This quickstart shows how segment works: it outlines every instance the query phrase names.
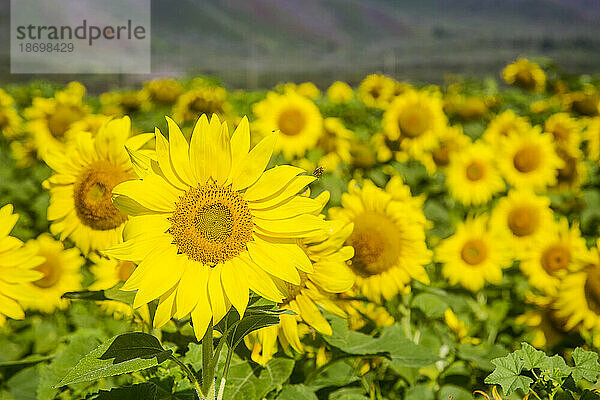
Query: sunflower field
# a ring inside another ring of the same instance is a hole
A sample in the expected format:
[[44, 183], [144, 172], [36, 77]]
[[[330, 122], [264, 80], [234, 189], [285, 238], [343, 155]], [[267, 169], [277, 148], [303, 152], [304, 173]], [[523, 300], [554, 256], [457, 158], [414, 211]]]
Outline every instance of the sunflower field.
[[520, 58], [485, 80], [449, 75], [442, 86], [402, 82], [382, 74], [367, 75], [355, 88], [340, 80], [320, 89], [314, 83], [283, 83], [269, 90], [232, 90], [214, 77], [150, 80], [138, 86], [95, 93], [76, 81], [65, 85], [39, 81], [0, 88], [0, 399], [138, 399], [335, 400], [600, 399], [600, 250], [600, 78], [566, 73], [550, 61]]

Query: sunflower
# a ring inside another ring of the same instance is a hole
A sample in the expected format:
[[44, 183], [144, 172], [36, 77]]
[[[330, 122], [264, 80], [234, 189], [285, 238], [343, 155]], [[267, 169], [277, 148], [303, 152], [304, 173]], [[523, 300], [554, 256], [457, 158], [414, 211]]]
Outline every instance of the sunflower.
[[573, 148], [579, 148], [581, 141], [581, 135], [582, 127], [580, 121], [574, 118], [570, 117], [570, 115], [566, 113], [558, 113], [550, 116], [546, 121], [544, 125], [544, 131], [552, 134], [556, 147]]
[[528, 120], [524, 117], [518, 116], [510, 109], [499, 114], [492, 120], [491, 120], [483, 134], [482, 138], [496, 149], [501, 143], [503, 137], [507, 137], [514, 134], [519, 135], [530, 130], [531, 126]]
[[293, 92], [310, 99], [317, 99], [321, 95], [320, 91], [314, 83], [310, 82], [306, 82], [299, 84], [289, 82], [284, 84], [280, 88], [283, 93]]
[[112, 116], [120, 116], [133, 114], [139, 112], [148, 111], [151, 107], [149, 96], [147, 91], [141, 90], [134, 90], [132, 91], [114, 91], [102, 93], [100, 96], [100, 101], [103, 113]]
[[520, 268], [529, 279], [530, 285], [548, 295], [556, 295], [560, 282], [570, 271], [577, 270], [583, 267], [582, 262], [588, 250], [577, 225], [573, 225], [570, 229], [567, 220], [563, 218], [560, 222], [552, 224], [547, 231], [543, 232], [540, 242], [533, 245], [521, 261]]
[[546, 75], [539, 65], [524, 58], [521, 58], [516, 61], [506, 66], [502, 72], [502, 76], [506, 83], [517, 86], [523, 89], [530, 91], [543, 92], [546, 85]]
[[26, 168], [31, 166], [35, 164], [37, 160], [37, 148], [34, 139], [30, 137], [26, 137], [21, 140], [15, 140], [10, 143], [11, 156], [15, 161], [15, 166], [19, 168]]
[[537, 196], [530, 191], [522, 190], [511, 190], [506, 197], [501, 198], [492, 213], [490, 221], [491, 229], [495, 232], [507, 242], [508, 247], [512, 249], [516, 256], [520, 257], [534, 245], [544, 238], [545, 233], [551, 228], [554, 220], [552, 211], [550, 208], [550, 198], [543, 196]]
[[15, 107], [13, 98], [4, 91], [5, 90], [0, 89], [0, 131], [8, 140], [19, 136], [22, 132], [22, 120]]
[[[88, 133], [81, 133], [72, 148], [66, 154], [55, 152], [48, 153], [47, 162], [55, 173], [42, 184], [50, 191], [50, 202], [47, 215], [51, 223], [50, 230], [53, 235], [60, 235], [61, 241], [69, 237], [86, 255], [91, 251], [102, 250], [121, 242], [123, 228], [127, 216], [115, 208], [111, 202], [111, 189], [119, 183], [135, 177], [125, 146], [132, 128], [128, 116], [109, 122], [102, 127], [94, 138]], [[134, 150], [151, 138], [146, 134], [133, 137], [129, 144]]]
[[[194, 127], [189, 144], [176, 123], [168, 118], [169, 141], [156, 129], [156, 161], [141, 163], [137, 169], [140, 179], [123, 182], [113, 188], [113, 200], [118, 209], [130, 216], [124, 231], [125, 242], [104, 253], [120, 260], [137, 262], [138, 266], [122, 288], [127, 291], [136, 290], [134, 309], [159, 297], [159, 304], [154, 317], [154, 325], [159, 328], [173, 317], [180, 318], [190, 315], [197, 339], [202, 338], [211, 320], [216, 325], [232, 306], [243, 316], [248, 300], [249, 290], [280, 304], [287, 296], [275, 283], [278, 278], [290, 284], [301, 285], [303, 273], [313, 273], [313, 266], [295, 239], [311, 237], [328, 226], [322, 219], [312, 214], [323, 206], [318, 200], [296, 195], [317, 178], [301, 174], [304, 170], [290, 166], [280, 166], [264, 171], [271, 157], [278, 134], [270, 134], [250, 150], [250, 133], [247, 118], [242, 120], [230, 139], [226, 123], [221, 123], [215, 114], [210, 121], [203, 114]], [[131, 151], [133, 162], [143, 159], [135, 151]]]
[[228, 113], [231, 107], [227, 100], [227, 92], [224, 88], [217, 86], [210, 86], [203, 84], [180, 95], [176, 103], [173, 107], [173, 118], [180, 124], [196, 121], [201, 114], [216, 114], [222, 117]]
[[323, 126], [324, 131], [317, 143], [317, 147], [323, 150], [324, 155], [318, 164], [328, 170], [335, 170], [341, 162], [348, 164], [352, 161], [351, 148], [351, 144], [354, 138], [354, 133], [345, 127], [341, 119], [332, 117], [325, 118]]
[[309, 99], [294, 92], [290, 92], [281, 95], [270, 91], [265, 100], [253, 105], [253, 111], [257, 118], [253, 126], [261, 135], [266, 136], [278, 129], [280, 134], [274, 151], [281, 151], [286, 159], [302, 156], [309, 149], [313, 149], [323, 132], [323, 119], [317, 106]]
[[445, 171], [449, 165], [452, 158], [464, 148], [471, 144], [471, 140], [468, 136], [464, 134], [461, 125], [449, 126], [440, 132], [437, 139], [437, 143], [435, 147], [424, 153], [416, 155], [415, 158], [421, 162], [425, 167], [430, 175], [433, 175], [436, 171], [441, 170]]
[[502, 269], [509, 267], [513, 263], [509, 250], [494, 232], [490, 231], [487, 227], [488, 217], [484, 215], [475, 218], [468, 218], [465, 222], [458, 224], [455, 234], [444, 240], [435, 248], [435, 260], [443, 264], [442, 273], [449, 281], [451, 285], [459, 284], [469, 290], [475, 292], [481, 290], [486, 282], [497, 285], [502, 281]]
[[598, 116], [600, 109], [600, 93], [594, 85], [590, 84], [586, 84], [582, 90], [568, 93], [562, 96], [563, 104], [566, 109], [577, 113], [581, 115], [593, 117]]
[[[93, 263], [89, 270], [94, 274], [95, 280], [88, 288], [90, 290], [105, 290], [113, 287], [120, 282], [125, 281], [129, 278], [137, 266], [132, 261], [122, 261], [111, 258], [100, 257], [96, 254], [91, 254], [90, 259]], [[134, 316], [134, 310], [130, 305], [117, 301], [108, 300], [101, 302], [101, 308], [108, 314], [112, 315], [116, 318], [130, 318]], [[137, 310], [145, 321], [150, 321], [148, 306], [144, 305]]]
[[360, 84], [358, 90], [358, 99], [364, 103], [367, 107], [380, 108], [385, 109], [389, 104], [394, 95], [395, 81], [392, 79], [383, 75], [377, 74], [370, 74]]
[[341, 104], [345, 104], [351, 101], [354, 97], [354, 92], [352, 88], [346, 83], [342, 81], [336, 81], [327, 89], [327, 98], [333, 103]]
[[569, 190], [575, 191], [579, 191], [587, 177], [587, 167], [583, 161], [583, 152], [577, 147], [572, 148], [571, 150], [561, 147], [556, 149], [558, 157], [563, 161], [563, 166], [557, 170], [557, 183], [550, 188], [557, 191], [562, 192]]
[[27, 284], [27, 291], [33, 296], [23, 302], [25, 309], [37, 310], [46, 313], [51, 313], [58, 309], [64, 309], [68, 306], [69, 301], [60, 297], [67, 292], [81, 290], [82, 275], [80, 271], [85, 262], [78, 248], [65, 249], [62, 242], [56, 240], [48, 234], [44, 233], [35, 239], [28, 241], [25, 246], [46, 261], [34, 268], [43, 274], [41, 278]]
[[265, 366], [274, 353], [273, 349], [278, 338], [283, 347], [291, 346], [296, 352], [303, 352], [303, 346], [300, 340], [301, 329], [297, 326], [299, 322], [303, 322], [319, 333], [331, 336], [333, 330], [319, 309], [319, 307], [334, 314], [345, 317], [345, 313], [336, 303], [335, 299], [330, 295], [344, 292], [350, 289], [354, 282], [354, 277], [345, 262], [353, 256], [353, 247], [343, 245], [353, 230], [352, 224], [343, 225], [338, 223], [332, 223], [327, 233], [299, 241], [300, 245], [313, 264], [314, 273], [301, 273], [301, 281], [299, 286], [281, 281], [277, 284], [286, 288], [287, 296], [279, 305], [279, 309], [290, 309], [297, 315], [290, 315], [284, 314], [280, 316], [280, 325], [264, 328], [259, 331], [255, 340], [248, 340], [246, 343], [252, 351], [252, 360]]
[[84, 118], [89, 112], [89, 107], [83, 103], [83, 98], [85, 91], [84, 86], [77, 82], [70, 82], [64, 90], [55, 92], [54, 98], [47, 98], [37, 97], [33, 99], [32, 106], [24, 110], [24, 115], [27, 120], [26, 129], [33, 137], [35, 146], [39, 157], [44, 159], [49, 151], [57, 152], [64, 151], [64, 144], [71, 139], [66, 133], [71, 128], [72, 124]]
[[145, 82], [143, 90], [146, 92], [150, 101], [156, 104], [163, 105], [173, 105], [184, 91], [183, 86], [177, 80], [166, 78], [156, 79]]
[[584, 136], [587, 141], [587, 154], [589, 159], [597, 162], [600, 161], [600, 117], [593, 117], [588, 120]]
[[10, 203], [0, 208], [0, 327], [5, 323], [7, 317], [15, 319], [23, 319], [25, 315], [20, 303], [33, 297], [28, 288], [28, 283], [41, 278], [42, 273], [34, 269], [44, 262], [44, 258], [39, 256], [30, 248], [24, 246], [22, 241], [9, 235], [18, 220], [18, 215], [13, 213], [13, 207]]
[[428, 285], [429, 278], [424, 268], [431, 260], [431, 252], [427, 248], [425, 241], [425, 229], [428, 225], [422, 210], [423, 199], [412, 197], [409, 188], [404, 185], [400, 177], [394, 175], [383, 190], [367, 179], [361, 189], [354, 180], [348, 184], [348, 192], [342, 195], [342, 208], [330, 208], [329, 213], [333, 219], [354, 224], [354, 229], [346, 243], [354, 247], [355, 255], [351, 263], [351, 267], [356, 276], [356, 285], [366, 297], [373, 301], [380, 302], [382, 297], [389, 300], [398, 294], [410, 291], [409, 283], [412, 277]]
[[453, 156], [447, 171], [446, 183], [452, 197], [464, 204], [477, 206], [489, 202], [494, 195], [505, 189], [505, 183], [493, 163], [494, 156], [494, 152], [492, 148], [483, 142], [475, 142]]
[[502, 141], [502, 152], [499, 156], [498, 167], [508, 183], [518, 188], [529, 188], [535, 190], [544, 190], [547, 186], [556, 184], [557, 170], [565, 165], [555, 152], [552, 142], [552, 135], [545, 133], [540, 133], [540, 128], [536, 126], [528, 131], [506, 137]]
[[383, 116], [382, 124], [384, 132], [388, 140], [398, 142], [400, 149], [404, 150], [413, 157], [436, 146], [438, 137], [447, 127], [447, 119], [444, 113], [440, 96], [436, 92], [409, 90], [396, 98], [389, 106]]

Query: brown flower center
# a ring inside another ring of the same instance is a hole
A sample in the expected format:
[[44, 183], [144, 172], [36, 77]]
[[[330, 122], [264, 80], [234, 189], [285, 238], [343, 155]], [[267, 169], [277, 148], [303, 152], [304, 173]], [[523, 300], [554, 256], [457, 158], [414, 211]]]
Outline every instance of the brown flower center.
[[554, 244], [546, 249], [542, 254], [541, 259], [541, 263], [543, 267], [547, 273], [552, 274], [556, 273], [556, 272], [567, 268], [569, 264], [571, 259], [571, 255], [569, 249], [565, 246], [561, 244]]
[[480, 264], [486, 260], [488, 254], [488, 250], [486, 245], [484, 241], [480, 239], [469, 239], [463, 246], [461, 252], [461, 257], [467, 264], [472, 265], [476, 265]]
[[450, 160], [450, 149], [446, 146], [442, 146], [434, 151], [432, 154], [433, 160], [437, 166], [443, 167], [448, 165]]
[[179, 252], [185, 254], [191, 259], [209, 265], [215, 265], [228, 260], [236, 256], [246, 248], [246, 244], [252, 239], [253, 229], [252, 216], [246, 202], [238, 192], [232, 190], [228, 187], [221, 187], [214, 185], [205, 185], [197, 188], [192, 188], [185, 193], [176, 204], [176, 208], [170, 218], [171, 226], [169, 231], [172, 235]]
[[484, 177], [485, 173], [485, 165], [479, 161], [473, 161], [468, 165], [467, 166], [465, 171], [466, 173], [466, 177], [471, 181], [476, 181], [480, 180]]
[[299, 110], [295, 108], [289, 108], [281, 112], [278, 119], [278, 126], [281, 132], [286, 135], [290, 136], [294, 136], [299, 134], [304, 128], [306, 123], [306, 119], [304, 114]]
[[398, 121], [398, 126], [403, 136], [410, 138], [414, 138], [420, 136], [430, 129], [430, 122], [432, 118], [431, 111], [427, 108], [419, 104], [414, 104], [409, 106], [408, 106], [399, 114]]
[[539, 148], [532, 146], [525, 146], [515, 153], [513, 160], [514, 167], [521, 173], [527, 173], [531, 172], [535, 170], [539, 167], [541, 160], [541, 156]]
[[520, 87], [527, 90], [534, 90], [536, 83], [532, 73], [528, 70], [519, 70], [515, 77], [515, 84]]
[[9, 123], [8, 118], [5, 112], [4, 111], [0, 109], [0, 128], [6, 127], [5, 126]]
[[112, 190], [116, 185], [131, 178], [131, 173], [107, 161], [102, 160], [92, 163], [78, 178], [74, 185], [74, 202], [75, 210], [81, 222], [95, 230], [108, 230], [116, 228], [122, 224], [127, 220], [127, 216], [115, 208], [111, 200]]
[[53, 114], [48, 116], [47, 121], [48, 128], [53, 137], [58, 139], [62, 138], [71, 125], [73, 123], [82, 119], [85, 114], [80, 107], [72, 105], [58, 104]]
[[535, 208], [525, 205], [513, 208], [508, 215], [508, 227], [515, 236], [521, 237], [533, 234], [539, 226], [539, 213]]
[[57, 284], [61, 277], [62, 271], [59, 260], [57, 260], [55, 256], [51, 254], [44, 253], [40, 254], [46, 258], [45, 262], [38, 266], [34, 268], [36, 270], [42, 273], [43, 277], [36, 281], [32, 282], [35, 286], [46, 289], [52, 287]]
[[600, 315], [600, 266], [591, 266], [587, 272], [587, 276], [584, 287], [584, 291], [587, 303], [590, 310], [599, 315]]

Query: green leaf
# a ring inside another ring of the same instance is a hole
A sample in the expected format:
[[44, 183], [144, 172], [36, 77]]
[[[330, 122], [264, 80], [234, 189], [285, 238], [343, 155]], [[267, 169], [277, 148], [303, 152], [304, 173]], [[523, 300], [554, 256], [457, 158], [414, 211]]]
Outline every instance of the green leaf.
[[529, 389], [529, 387], [533, 381], [528, 377], [520, 375], [524, 365], [524, 363], [516, 353], [511, 353], [504, 357], [494, 359], [491, 361], [495, 368], [493, 372], [485, 378], [485, 384], [497, 384], [501, 385], [505, 396], [519, 389], [523, 389], [526, 393]]
[[586, 390], [583, 391], [582, 395], [579, 400], [600, 400], [600, 394], [594, 392], [586, 389]]
[[343, 388], [331, 393], [328, 398], [328, 400], [369, 400], [369, 398], [363, 394], [365, 392], [361, 388], [357, 388], [351, 387], [353, 388]]
[[464, 389], [458, 386], [452, 385], [445, 385], [440, 389], [438, 398], [446, 400], [446, 399], [459, 400], [473, 400], [473, 396], [471, 392]]
[[318, 400], [317, 396], [312, 390], [305, 386], [301, 384], [297, 385], [293, 385], [285, 386], [276, 399], [279, 400], [300, 400], [298, 399], [307, 400]]
[[457, 345], [457, 353], [459, 358], [465, 360], [474, 362], [479, 369], [486, 371], [491, 371], [494, 369], [494, 365], [490, 361], [491, 359], [504, 356], [509, 352], [502, 346], [497, 344], [490, 344], [486, 342], [476, 345], [465, 343]]
[[440, 297], [430, 293], [422, 293], [414, 297], [412, 303], [412, 307], [419, 309], [424, 313], [427, 317], [434, 318], [442, 316], [449, 307], [447, 303], [442, 299]]
[[190, 390], [174, 393], [160, 386], [153, 382], [147, 382], [139, 384], [108, 390], [100, 390], [99, 392], [87, 397], [86, 400], [131, 400], [135, 399], [146, 400], [196, 400], [197, 396], [195, 392]]
[[536, 348], [525, 342], [521, 343], [521, 349], [516, 351], [516, 353], [523, 361], [523, 369], [530, 370], [536, 368], [542, 370], [546, 369], [550, 367], [550, 358], [542, 351], [536, 349]]
[[327, 387], [339, 387], [344, 386], [360, 379], [353, 367], [348, 361], [342, 359], [328, 364], [321, 369], [316, 371], [316, 374], [313, 379], [304, 383], [314, 391]]
[[563, 378], [565, 378], [571, 374], [571, 368], [566, 364], [564, 359], [559, 355], [555, 355], [549, 358], [549, 364], [546, 370], [542, 370], [541, 375], [549, 379], [550, 379], [558, 384], [562, 384]]
[[598, 354], [594, 352], [584, 350], [580, 348], [576, 348], [572, 354], [574, 362], [573, 374], [573, 378], [576, 382], [584, 379], [590, 382], [595, 382], [600, 372], [600, 366], [598, 362]]
[[264, 368], [235, 357], [231, 362], [223, 399], [234, 400], [261, 400], [270, 392], [283, 384], [288, 379], [292, 372], [294, 365], [294, 360], [286, 358], [274, 358], [269, 361]]
[[61, 296], [64, 298], [82, 300], [98, 301], [113, 300], [122, 302], [126, 304], [132, 305], [135, 297], [135, 292], [131, 291], [123, 291], [119, 289], [124, 285], [124, 282], [118, 282], [116, 285], [109, 289], [96, 291], [89, 291], [89, 290], [70, 292], [65, 293]]
[[409, 388], [406, 392], [405, 400], [434, 400], [434, 394], [432, 390], [428, 387], [424, 385], [416, 385]]
[[334, 333], [330, 336], [323, 336], [324, 340], [329, 344], [349, 354], [363, 355], [388, 354], [395, 364], [401, 366], [420, 367], [431, 365], [440, 359], [428, 348], [415, 343], [405, 337], [401, 326], [397, 324], [384, 328], [383, 332], [379, 338], [373, 338], [372, 336], [361, 333], [348, 330], [347, 321], [341, 317], [330, 316], [330, 322]]
[[74, 383], [87, 381], [137, 371], [155, 366], [165, 361], [172, 354], [172, 350], [165, 350], [154, 336], [145, 333], [135, 332], [117, 336], [107, 341], [85, 356], [61, 381], [57, 386], [62, 386]]

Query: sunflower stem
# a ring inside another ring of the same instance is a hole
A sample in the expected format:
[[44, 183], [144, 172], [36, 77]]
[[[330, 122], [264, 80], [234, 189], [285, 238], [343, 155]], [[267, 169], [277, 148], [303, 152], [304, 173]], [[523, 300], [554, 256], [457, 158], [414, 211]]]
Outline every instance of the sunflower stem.
[[[202, 392], [208, 395], [211, 388], [214, 392], [214, 370], [211, 366], [212, 360], [214, 356], [213, 351], [213, 324], [211, 319], [202, 340]], [[214, 400], [214, 394], [212, 398]]]
[[199, 382], [194, 373], [182, 362], [172, 354], [169, 358], [173, 361], [182, 369], [186, 376], [190, 381], [193, 385], [196, 392], [198, 396], [201, 400], [205, 399]]

